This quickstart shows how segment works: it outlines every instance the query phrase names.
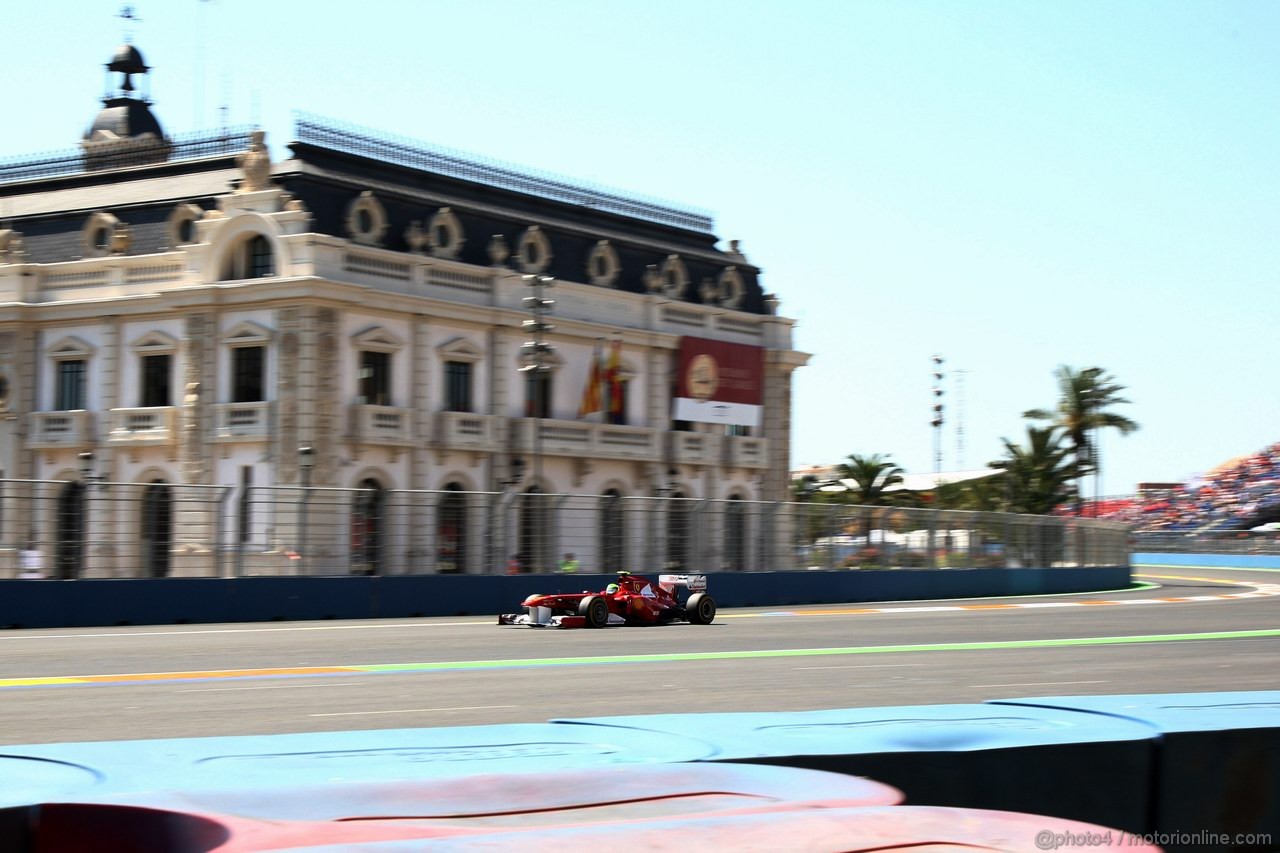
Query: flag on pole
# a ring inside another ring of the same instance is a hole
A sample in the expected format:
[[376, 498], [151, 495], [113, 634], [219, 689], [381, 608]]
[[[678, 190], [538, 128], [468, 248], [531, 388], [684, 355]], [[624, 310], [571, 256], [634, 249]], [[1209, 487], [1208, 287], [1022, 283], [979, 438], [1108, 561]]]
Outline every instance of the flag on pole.
[[614, 424], [623, 423], [625, 412], [625, 401], [623, 391], [623, 382], [621, 374], [621, 341], [615, 338], [612, 342], [609, 362], [605, 372], [605, 382], [607, 393], [607, 422]]
[[592, 413], [602, 411], [601, 388], [603, 380], [602, 367], [603, 356], [600, 339], [597, 339], [590, 364], [588, 377], [580, 405], [578, 417], [582, 418]]

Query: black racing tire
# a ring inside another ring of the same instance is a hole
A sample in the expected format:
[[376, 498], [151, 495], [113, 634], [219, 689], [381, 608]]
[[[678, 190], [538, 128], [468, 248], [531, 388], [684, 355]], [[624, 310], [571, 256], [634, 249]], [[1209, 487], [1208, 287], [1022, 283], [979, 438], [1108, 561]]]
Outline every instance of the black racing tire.
[[685, 613], [688, 622], [692, 624], [711, 624], [716, 614], [716, 604], [713, 598], [707, 593], [696, 593], [691, 595], [685, 605]]
[[587, 628], [602, 628], [607, 626], [609, 621], [609, 608], [605, 599], [599, 596], [589, 596], [581, 600], [578, 609], [578, 614], [586, 619]]

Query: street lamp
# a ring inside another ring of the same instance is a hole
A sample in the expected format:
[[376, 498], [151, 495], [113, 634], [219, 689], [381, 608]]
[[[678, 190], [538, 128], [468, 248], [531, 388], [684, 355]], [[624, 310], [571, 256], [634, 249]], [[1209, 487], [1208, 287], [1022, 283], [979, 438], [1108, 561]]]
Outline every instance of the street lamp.
[[531, 558], [532, 570], [536, 572], [542, 568], [545, 519], [545, 507], [542, 502], [542, 482], [541, 421], [545, 409], [549, 414], [550, 402], [547, 385], [547, 375], [550, 370], [550, 359], [555, 350], [553, 346], [545, 342], [544, 336], [555, 328], [545, 320], [556, 302], [544, 296], [545, 289], [554, 285], [554, 277], [542, 275], [523, 275], [525, 286], [531, 287], [533, 295], [524, 297], [523, 302], [532, 317], [522, 323], [522, 329], [532, 335], [532, 340], [526, 341], [521, 348], [521, 372], [529, 374], [531, 381], [530, 397], [533, 435], [532, 447], [534, 483], [530, 490], [534, 495], [536, 511], [533, 515], [533, 554]]
[[[91, 493], [93, 486], [101, 484], [104, 479], [103, 475], [95, 473], [95, 457], [93, 451], [83, 451], [78, 455], [83, 492], [80, 499], [82, 528], [78, 531], [78, 558], [76, 562], [76, 577], [89, 567], [87, 562], [91, 549], [88, 541], [91, 537], [91, 526], [92, 516]], [[59, 565], [59, 575], [65, 578], [65, 566]]]
[[942, 501], [941, 465], [942, 455], [942, 427], [944, 422], [942, 397], [943, 393], [942, 383], [944, 376], [943, 368], [944, 358], [936, 353], [932, 356], [933, 370], [933, 382], [932, 393], [934, 401], [932, 408], [933, 414], [931, 424], [934, 430], [934, 523], [930, 525], [929, 540], [930, 560], [933, 564], [936, 559], [935, 537]]
[[300, 446], [297, 451], [302, 491], [299, 513], [299, 539], [297, 550], [301, 564], [301, 574], [307, 574], [308, 543], [307, 539], [309, 490], [314, 462], [314, 452], [312, 446]]

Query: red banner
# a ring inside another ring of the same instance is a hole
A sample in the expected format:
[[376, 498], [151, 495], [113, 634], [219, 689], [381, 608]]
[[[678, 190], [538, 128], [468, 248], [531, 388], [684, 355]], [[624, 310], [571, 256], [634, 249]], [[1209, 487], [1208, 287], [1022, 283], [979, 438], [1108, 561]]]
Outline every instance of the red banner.
[[702, 400], [760, 405], [763, 398], [764, 350], [760, 347], [685, 336], [681, 341], [676, 396]]

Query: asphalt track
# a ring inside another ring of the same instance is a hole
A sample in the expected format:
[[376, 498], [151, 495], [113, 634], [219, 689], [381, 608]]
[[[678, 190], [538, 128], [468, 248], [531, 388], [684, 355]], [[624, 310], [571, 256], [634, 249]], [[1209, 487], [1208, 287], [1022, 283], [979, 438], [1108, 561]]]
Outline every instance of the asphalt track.
[[965, 702], [1022, 696], [1276, 689], [1280, 670], [1280, 571], [1146, 566], [1134, 568], [1141, 588], [1081, 595], [721, 611], [713, 625], [577, 630], [505, 628], [474, 618], [34, 630], [0, 632], [0, 743], [10, 744], [537, 722], [563, 716], [730, 711], [774, 711]]

